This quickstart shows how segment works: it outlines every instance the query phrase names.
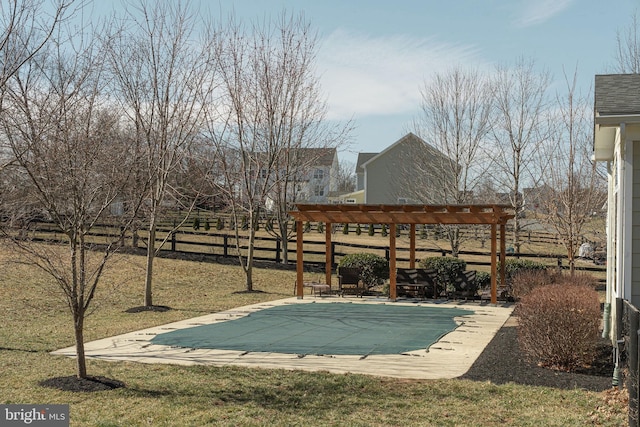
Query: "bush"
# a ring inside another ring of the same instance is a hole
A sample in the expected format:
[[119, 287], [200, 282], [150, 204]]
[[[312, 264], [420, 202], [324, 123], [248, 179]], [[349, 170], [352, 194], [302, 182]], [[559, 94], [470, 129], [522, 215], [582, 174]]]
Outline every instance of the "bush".
[[360, 236], [362, 232], [360, 224], [357, 224], [355, 232], [356, 232], [356, 235]]
[[317, 226], [317, 232], [319, 233], [323, 233], [325, 231], [324, 228], [324, 224], [323, 222], [319, 222]]
[[590, 364], [596, 358], [600, 319], [600, 306], [597, 292], [592, 288], [574, 284], [564, 283], [537, 287], [522, 298], [515, 310], [519, 320], [518, 339], [521, 348], [526, 355], [541, 365], [561, 370], [571, 371]]
[[341, 267], [357, 267], [361, 269], [361, 273], [360, 277], [364, 284], [369, 288], [373, 286], [383, 284], [389, 277], [389, 262], [384, 258], [374, 254], [368, 253], [357, 253], [355, 254], [349, 254], [345, 256], [340, 260], [339, 265]]
[[199, 230], [200, 226], [200, 221], [199, 217], [195, 217], [193, 221], [193, 222], [192, 226], [194, 230]]
[[368, 235], [370, 236], [374, 236], [375, 233], [374, 224], [369, 224], [368, 229]]
[[343, 234], [347, 235], [348, 233], [349, 235], [349, 225], [348, 223], [344, 223], [343, 226], [343, 231], [342, 229]]
[[[523, 271], [538, 271], [547, 269], [547, 265], [537, 262], [528, 260], [516, 259], [507, 259], [505, 263], [505, 279], [508, 284], [510, 284], [512, 278], [517, 274]], [[501, 267], [499, 263], [498, 268], [499, 272]]]
[[424, 259], [420, 263], [421, 268], [436, 270], [436, 285], [440, 288], [451, 292], [455, 291], [454, 285], [456, 276], [466, 270], [466, 262], [462, 259], [450, 257], [429, 257]]
[[529, 293], [534, 289], [541, 286], [545, 286], [554, 283], [554, 276], [546, 270], [530, 270], [524, 269], [514, 274], [511, 280], [511, 295], [516, 299], [520, 299]]

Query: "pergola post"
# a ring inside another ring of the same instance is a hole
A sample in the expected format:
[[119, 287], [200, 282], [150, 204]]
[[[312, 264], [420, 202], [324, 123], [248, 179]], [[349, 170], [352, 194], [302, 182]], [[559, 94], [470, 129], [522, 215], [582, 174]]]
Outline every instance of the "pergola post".
[[413, 224], [410, 224], [410, 268], [415, 268], [416, 260], [415, 261], [416, 241], [416, 224], [411, 223]]
[[390, 231], [389, 236], [390, 258], [389, 263], [390, 291], [390, 297], [389, 297], [391, 301], [396, 301], [397, 297], [396, 282], [396, 224], [392, 222], [389, 226]]
[[326, 244], [325, 249], [326, 253], [325, 262], [325, 266], [326, 284], [331, 285], [332, 281], [332, 242], [331, 231], [332, 223], [327, 222], [325, 225], [325, 240]]
[[296, 220], [296, 270], [297, 274], [296, 283], [296, 294], [298, 299], [302, 299], [304, 294], [303, 279], [303, 225], [302, 220]]
[[506, 224], [501, 222], [500, 227], [501, 242], [500, 253], [500, 272], [501, 286], [506, 286]]
[[497, 240], [496, 242], [497, 227], [495, 223], [492, 223], [491, 226], [491, 304], [497, 304]]

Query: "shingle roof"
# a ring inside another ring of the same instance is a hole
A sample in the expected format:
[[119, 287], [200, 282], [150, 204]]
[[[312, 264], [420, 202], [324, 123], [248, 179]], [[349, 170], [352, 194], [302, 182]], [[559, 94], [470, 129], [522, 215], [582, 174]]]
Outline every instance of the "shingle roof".
[[614, 74], [610, 75], [595, 75], [595, 112], [601, 116], [606, 115], [640, 114], [640, 74]]
[[358, 156], [356, 166], [356, 172], [360, 172], [363, 171], [362, 166], [363, 164], [367, 162], [371, 159], [379, 154], [380, 153], [359, 153]]

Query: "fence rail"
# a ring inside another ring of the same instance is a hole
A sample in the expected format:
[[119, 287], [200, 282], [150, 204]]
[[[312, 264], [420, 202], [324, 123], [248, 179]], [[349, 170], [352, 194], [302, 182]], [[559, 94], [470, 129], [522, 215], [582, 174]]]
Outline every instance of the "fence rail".
[[[639, 348], [640, 342], [639, 338], [640, 334], [640, 311], [627, 300], [618, 299], [616, 301], [617, 325], [617, 340], [618, 344], [617, 353], [617, 362], [616, 371], [620, 376], [620, 373], [625, 373], [625, 377], [626, 387], [629, 394], [629, 409], [628, 416], [629, 426], [640, 426], [639, 407], [639, 398], [638, 393], [640, 389], [640, 367]], [[618, 385], [623, 386], [623, 382]]]
[[[172, 231], [172, 227], [160, 227], [161, 235], [171, 234], [168, 240], [157, 236], [155, 244], [162, 251], [178, 252], [212, 256], [231, 257], [237, 256], [238, 250], [247, 250], [247, 245], [242, 243], [248, 238], [241, 235], [239, 249], [236, 243], [235, 236], [229, 233], [209, 230], [196, 231], [183, 228]], [[255, 260], [281, 263], [284, 256], [284, 246], [279, 238], [268, 236], [255, 236]], [[368, 251], [389, 259], [389, 246], [344, 242], [332, 242], [332, 253], [331, 264], [334, 269], [342, 257], [350, 253]], [[303, 260], [306, 265], [324, 267], [325, 263], [325, 241], [304, 239], [304, 249]], [[566, 255], [531, 253], [508, 254], [507, 258], [535, 259], [546, 264], [567, 270]], [[459, 256], [466, 261], [469, 266], [487, 267], [491, 265], [491, 255], [489, 251], [460, 251]], [[63, 240], [64, 236], [50, 223], [39, 223], [32, 226], [32, 232], [43, 240]], [[96, 240], [108, 241], [119, 236], [118, 230], [108, 226], [99, 226], [91, 236]], [[450, 256], [452, 251], [444, 249], [416, 248], [416, 259], [421, 259], [434, 256]], [[409, 262], [409, 247], [397, 246], [397, 260], [400, 264]], [[125, 245], [136, 247], [146, 240], [135, 234], [130, 233], [125, 236]], [[605, 266], [592, 265], [594, 266], [579, 266], [575, 269], [593, 272], [606, 272]], [[288, 242], [288, 260], [296, 260], [295, 238]]]

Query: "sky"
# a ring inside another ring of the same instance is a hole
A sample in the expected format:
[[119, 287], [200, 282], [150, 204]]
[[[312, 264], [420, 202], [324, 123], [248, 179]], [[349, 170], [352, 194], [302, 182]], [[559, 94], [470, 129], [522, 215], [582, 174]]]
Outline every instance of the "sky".
[[565, 91], [565, 72], [570, 78], [577, 69], [580, 92], [591, 93], [595, 74], [612, 73], [616, 43], [616, 32], [630, 25], [632, 15], [640, 6], [639, 0], [408, 0], [199, 0], [200, 9], [223, 16], [233, 11], [238, 18], [247, 21], [278, 16], [284, 11], [295, 14], [302, 13], [312, 28], [318, 32], [320, 45], [316, 64], [321, 86], [329, 107], [328, 118], [339, 122], [353, 120], [354, 128], [350, 145], [341, 147], [339, 161], [355, 163], [358, 152], [380, 152], [412, 130], [411, 122], [420, 114], [420, 90], [437, 73], [445, 72], [455, 66], [469, 67], [491, 72], [495, 66], [509, 66], [519, 58], [533, 60], [539, 70], [548, 70], [553, 78], [551, 93]]

